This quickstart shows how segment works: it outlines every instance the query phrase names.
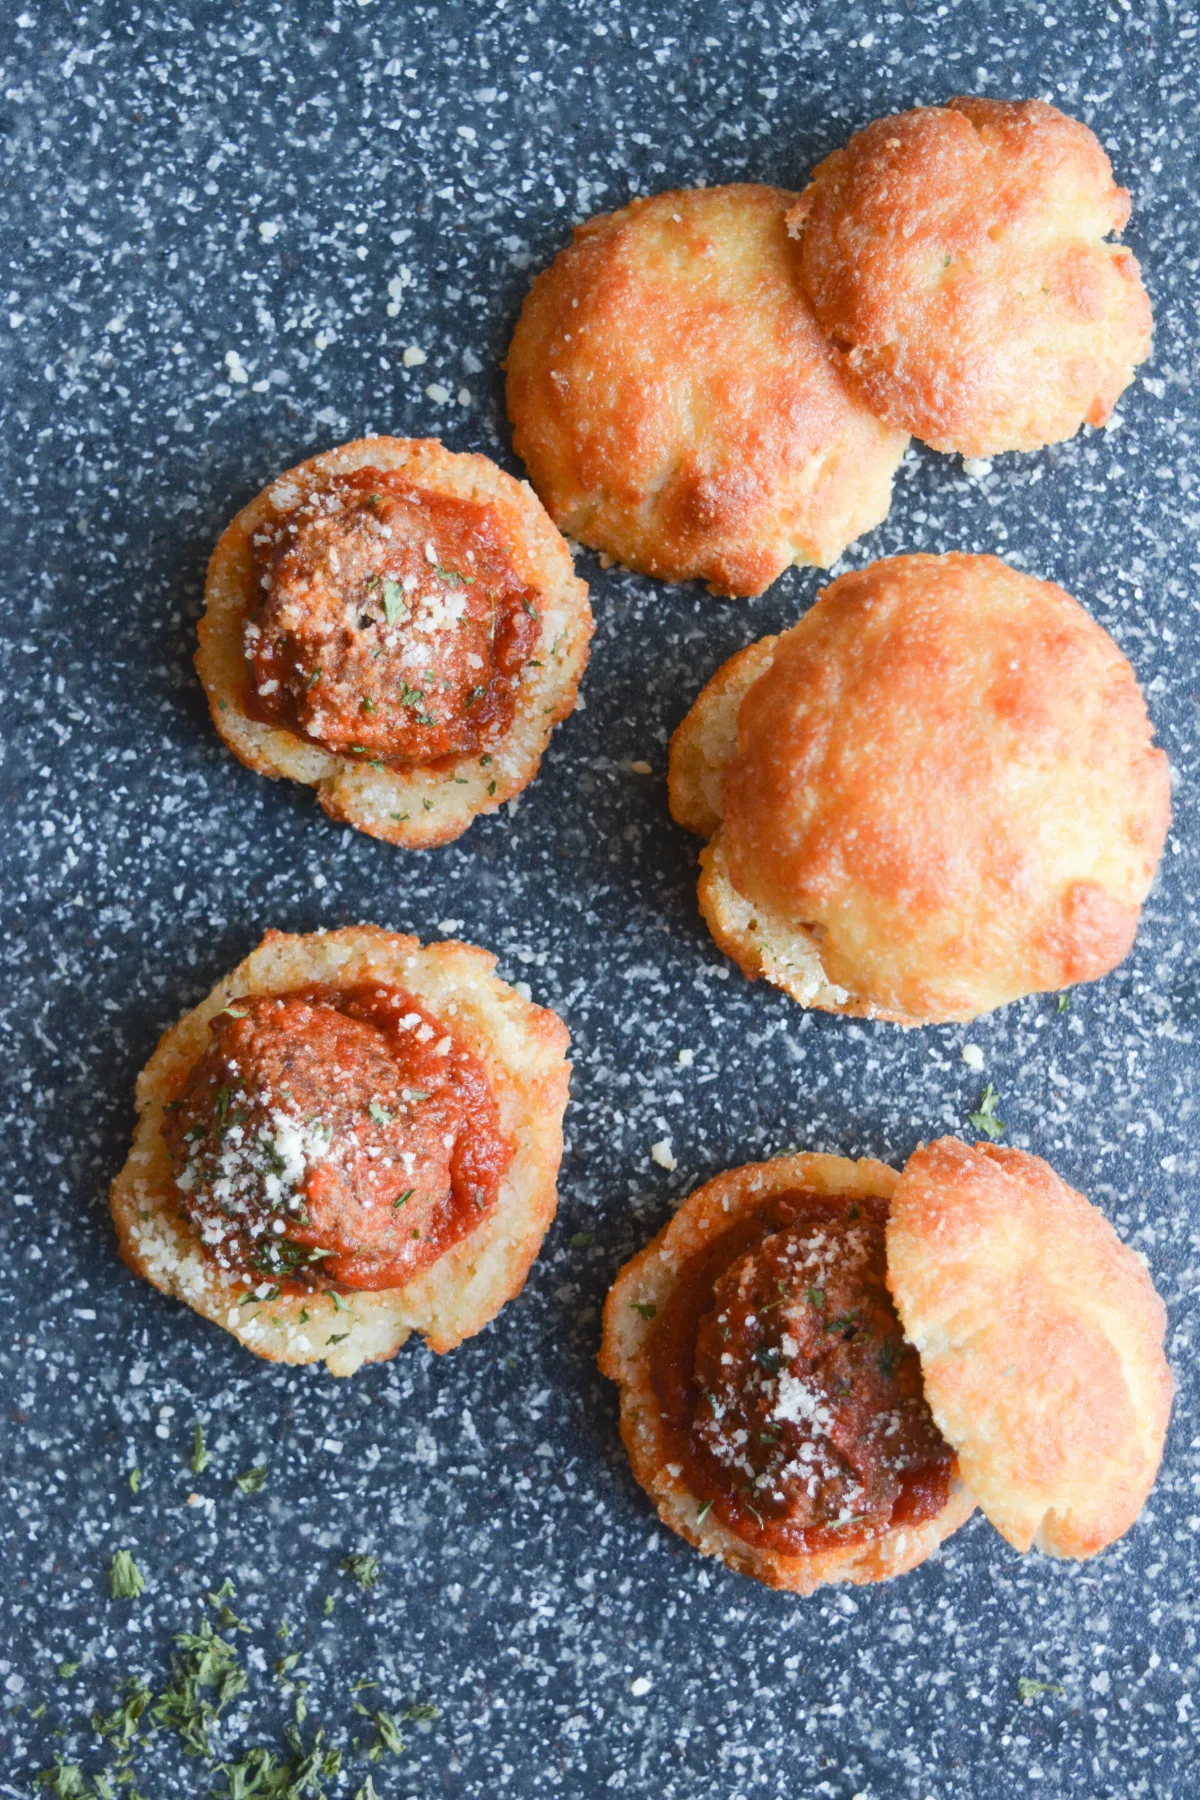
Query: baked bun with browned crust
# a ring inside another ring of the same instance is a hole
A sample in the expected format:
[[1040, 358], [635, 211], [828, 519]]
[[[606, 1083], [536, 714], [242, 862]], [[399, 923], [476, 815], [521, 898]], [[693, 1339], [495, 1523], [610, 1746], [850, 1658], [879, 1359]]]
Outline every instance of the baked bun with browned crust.
[[877, 421], [844, 383], [802, 293], [783, 218], [794, 196], [772, 187], [739, 185], [657, 194], [576, 227], [573, 243], [532, 284], [509, 349], [507, 394], [515, 447], [541, 497], [563, 532], [631, 569], [669, 581], [701, 579], [719, 594], [756, 595], [793, 563], [831, 564], [849, 542], [883, 520], [907, 436]]
[[533, 780], [554, 725], [572, 712], [593, 629], [586, 585], [575, 576], [570, 551], [532, 492], [481, 455], [452, 453], [436, 441], [373, 436], [317, 456], [278, 477], [238, 514], [222, 536], [210, 561], [196, 663], [217, 729], [239, 760], [260, 773], [310, 784], [327, 814], [373, 836], [412, 849], [440, 846], [460, 836], [476, 816], [494, 812]]
[[960, 98], [875, 121], [821, 163], [787, 221], [799, 240], [802, 283], [848, 379], [877, 415], [939, 449], [978, 459], [1009, 450], [1031, 450], [1072, 436], [1084, 422], [1101, 427], [1150, 350], [1153, 318], [1136, 259], [1125, 246], [1107, 242], [1129, 219], [1130, 196], [1114, 184], [1110, 162], [1091, 130], [1045, 102]]
[[394, 1354], [414, 1330], [441, 1353], [481, 1330], [522, 1287], [555, 1211], [569, 1073], [567, 1029], [555, 1013], [532, 1004], [494, 974], [493, 954], [449, 939], [423, 948], [415, 938], [365, 926], [297, 937], [269, 931], [260, 946], [163, 1037], [137, 1085], [138, 1122], [131, 1153], [112, 1186], [111, 1204], [123, 1258], [136, 1273], [230, 1332], [259, 1357], [292, 1364], [322, 1361], [339, 1377]]
[[[651, 1497], [664, 1523], [700, 1550], [769, 1585], [805, 1595], [826, 1584], [877, 1582], [915, 1567], [968, 1518], [975, 1506], [913, 1389], [920, 1376], [882, 1287], [884, 1223], [897, 1172], [879, 1162], [799, 1153], [734, 1169], [695, 1189], [655, 1239], [620, 1270], [605, 1304], [600, 1370], [620, 1386], [620, 1429], [636, 1479]], [[937, 1476], [921, 1507], [896, 1505], [902, 1457], [886, 1454], [889, 1424], [894, 1438], [915, 1419]], [[714, 1338], [706, 1363], [729, 1357], [734, 1377], [748, 1376], [756, 1405], [741, 1413], [703, 1365], [704, 1337]], [[870, 1282], [867, 1329], [852, 1331], [846, 1298], [865, 1254]], [[888, 1410], [873, 1409], [865, 1432], [854, 1433], [854, 1407], [836, 1392], [855, 1380]], [[754, 1258], [771, 1258], [757, 1280], [769, 1297], [753, 1311]], [[864, 1489], [870, 1489], [870, 1518], [855, 1520]], [[890, 1514], [908, 1510], [922, 1516], [893, 1523]], [[789, 1223], [790, 1198], [806, 1201]]]
[[916, 1024], [969, 1019], [1028, 994], [1098, 979], [1127, 955], [1162, 850], [1170, 817], [1169, 778], [1133, 670], [1110, 636], [1065, 592], [986, 555], [892, 557], [838, 578], [797, 625], [738, 654], [714, 676], [674, 735], [670, 757], [670, 804], [675, 820], [711, 840], [701, 855], [700, 907], [717, 942], [751, 980], [763, 974], [805, 1006]]
[[1091, 1557], [1129, 1529], [1155, 1481], [1174, 1389], [1163, 1351], [1165, 1311], [1144, 1268], [1100, 1213], [1033, 1155], [947, 1139], [919, 1148], [900, 1175], [880, 1163], [801, 1154], [731, 1170], [694, 1191], [654, 1240], [618, 1273], [605, 1307], [600, 1370], [620, 1385], [620, 1429], [636, 1476], [667, 1525], [702, 1551], [771, 1586], [806, 1594], [827, 1583], [879, 1581], [916, 1567], [979, 1506], [1011, 1544], [1061, 1557]]
[[889, 1281], [906, 1335], [920, 1353], [926, 1398], [941, 1431], [957, 1451], [962, 1477], [992, 1523], [1016, 1549], [1038, 1548], [1055, 1557], [1089, 1558], [1130, 1528], [1157, 1478], [1174, 1388], [1164, 1353], [1166, 1311], [1140, 1258], [1120, 1241], [1107, 1219], [1040, 1159], [1021, 1150], [943, 1139], [919, 1148], [907, 1162], [893, 1195], [887, 1235]]

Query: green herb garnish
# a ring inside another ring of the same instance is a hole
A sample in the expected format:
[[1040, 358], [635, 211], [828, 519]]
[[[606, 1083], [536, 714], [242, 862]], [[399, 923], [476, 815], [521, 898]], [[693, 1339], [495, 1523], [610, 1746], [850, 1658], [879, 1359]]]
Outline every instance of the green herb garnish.
[[113, 1555], [109, 1573], [110, 1594], [113, 1599], [137, 1599], [144, 1590], [145, 1581], [130, 1552], [120, 1548]]
[[235, 1483], [237, 1490], [243, 1494], [257, 1493], [262, 1490], [266, 1482], [268, 1474], [268, 1465], [257, 1465], [244, 1472], [236, 1478]]
[[343, 1560], [340, 1566], [365, 1592], [375, 1587], [381, 1572], [381, 1566], [377, 1557], [372, 1554], [363, 1552], [353, 1554]]
[[968, 1121], [975, 1129], [983, 1133], [991, 1140], [998, 1139], [1007, 1129], [997, 1113], [998, 1095], [991, 1082], [987, 1082], [977, 1110], [967, 1113]]
[[193, 1447], [190, 1462], [191, 1471], [198, 1475], [203, 1473], [209, 1464], [210, 1458], [205, 1446], [201, 1424], [197, 1422], [194, 1429]]
[[656, 1316], [657, 1306], [651, 1303], [633, 1303], [632, 1308], [645, 1320], [651, 1320]]
[[1033, 1678], [1022, 1676], [1017, 1681], [1017, 1696], [1024, 1702], [1029, 1703], [1043, 1694], [1053, 1694], [1062, 1695], [1065, 1691], [1061, 1684], [1041, 1681]]

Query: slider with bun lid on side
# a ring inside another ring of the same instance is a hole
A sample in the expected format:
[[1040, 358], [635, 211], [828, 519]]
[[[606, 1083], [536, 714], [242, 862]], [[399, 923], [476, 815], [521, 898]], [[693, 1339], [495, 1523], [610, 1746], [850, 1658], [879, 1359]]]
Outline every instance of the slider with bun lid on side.
[[1145, 1268], [1100, 1212], [1033, 1154], [944, 1138], [918, 1148], [900, 1173], [877, 1161], [799, 1153], [732, 1170], [695, 1189], [653, 1241], [620, 1270], [605, 1304], [600, 1370], [620, 1386], [620, 1428], [634, 1474], [669, 1527], [705, 1553], [771, 1586], [806, 1595], [829, 1583], [873, 1583], [915, 1568], [979, 1506], [1013, 1547], [1076, 1559], [1095, 1555], [1131, 1527], [1157, 1476], [1174, 1390], [1163, 1347], [1167, 1315]]
[[113, 1184], [110, 1203], [123, 1257], [136, 1274], [222, 1327], [258, 1356], [287, 1363], [324, 1362], [335, 1376], [393, 1355], [414, 1330], [438, 1353], [480, 1331], [522, 1287], [555, 1211], [569, 1073], [566, 1025], [494, 975], [494, 954], [450, 939], [423, 947], [412, 937], [364, 926], [298, 936], [274, 932], [166, 1034], [137, 1081], [138, 1123], [129, 1157]]

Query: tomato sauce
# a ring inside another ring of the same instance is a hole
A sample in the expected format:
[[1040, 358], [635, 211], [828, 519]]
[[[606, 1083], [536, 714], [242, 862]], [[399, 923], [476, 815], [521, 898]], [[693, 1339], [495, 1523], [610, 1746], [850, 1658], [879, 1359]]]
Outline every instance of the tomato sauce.
[[511, 724], [521, 672], [534, 658], [540, 639], [540, 593], [522, 580], [505, 539], [502, 516], [482, 502], [430, 492], [395, 471], [368, 468], [332, 478], [306, 494], [256, 535], [253, 546], [259, 599], [245, 625], [246, 710], [255, 718], [285, 727], [335, 753], [396, 766], [424, 766], [472, 753], [493, 742]]
[[235, 999], [211, 1024], [209, 1045], [167, 1114], [163, 1129], [181, 1210], [205, 1250], [223, 1269], [286, 1293], [328, 1287], [362, 1290], [401, 1287], [432, 1264], [494, 1208], [513, 1147], [502, 1134], [497, 1104], [485, 1067], [426, 1006], [398, 987], [366, 984], [344, 990], [319, 986], [284, 995]]
[[690, 1490], [745, 1541], [791, 1556], [851, 1543], [936, 1515], [946, 1503], [954, 1470], [953, 1452], [941, 1436], [925, 1402], [918, 1353], [906, 1342], [886, 1284], [886, 1200], [830, 1197], [800, 1190], [770, 1196], [687, 1263], [649, 1343], [651, 1379], [667, 1433], [669, 1460], [682, 1464]]

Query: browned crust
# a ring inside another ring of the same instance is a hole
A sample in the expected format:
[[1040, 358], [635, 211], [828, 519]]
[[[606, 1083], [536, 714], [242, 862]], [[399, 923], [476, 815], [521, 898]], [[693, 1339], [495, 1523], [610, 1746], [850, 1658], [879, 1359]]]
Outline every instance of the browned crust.
[[1081, 1558], [1096, 1554], [1130, 1528], [1153, 1485], [1162, 1453], [1174, 1387], [1163, 1349], [1167, 1313], [1146, 1270], [1101, 1214], [1039, 1158], [1015, 1149], [943, 1139], [920, 1148], [908, 1161], [894, 1192], [888, 1228], [888, 1277], [905, 1331], [921, 1355], [926, 1395], [940, 1429], [959, 1454], [962, 1476], [992, 1523], [1020, 1551], [1035, 1546], [1053, 1556]]
[[1045, 103], [960, 98], [875, 121], [821, 163], [787, 221], [799, 240], [802, 283], [851, 383], [877, 414], [940, 449], [978, 458], [1009, 450], [1028, 450], [1072, 436], [1084, 422], [1102, 426], [1150, 348], [1153, 319], [1137, 261], [1126, 247], [1105, 240], [1129, 218], [1129, 194], [1114, 184], [1110, 162], [1091, 130]]
[[[210, 562], [196, 664], [217, 730], [238, 759], [260, 774], [299, 781], [315, 788], [320, 805], [331, 816], [373, 836], [409, 849], [437, 847], [460, 837], [476, 816], [494, 812], [533, 780], [555, 724], [571, 714], [586, 664], [593, 625], [586, 584], [575, 576], [570, 551], [528, 485], [514, 480], [484, 456], [449, 452], [438, 442], [380, 436], [358, 440], [312, 458], [279, 476], [237, 515], [219, 540]], [[368, 466], [403, 471], [412, 481], [440, 494], [482, 502], [502, 517], [521, 581], [540, 591], [540, 667], [523, 671], [512, 724], [483, 760], [475, 753], [434, 769], [384, 767], [331, 753], [286, 729], [254, 720], [244, 710], [243, 626], [255, 600], [252, 537], [275, 513], [292, 507], [307, 481]]]
[[[801, 1153], [729, 1170], [695, 1190], [657, 1236], [619, 1271], [605, 1304], [599, 1368], [620, 1387], [620, 1429], [635, 1477], [653, 1501], [663, 1522], [695, 1547], [767, 1585], [805, 1595], [831, 1583], [863, 1584], [887, 1579], [915, 1567], [970, 1516], [975, 1503], [957, 1478], [943, 1512], [918, 1526], [893, 1529], [872, 1542], [795, 1558], [745, 1543], [711, 1512], [699, 1518], [700, 1504], [671, 1464], [661, 1418], [650, 1379], [648, 1348], [655, 1324], [687, 1261], [766, 1195], [801, 1187], [835, 1195], [890, 1196], [897, 1181], [896, 1171], [874, 1160]], [[638, 1308], [656, 1309], [648, 1320]]]
[[[350, 1375], [364, 1363], [389, 1358], [415, 1329], [440, 1354], [482, 1329], [509, 1299], [519, 1293], [555, 1213], [564, 1113], [569, 1087], [568, 1032], [559, 1016], [524, 999], [493, 973], [496, 957], [486, 950], [449, 939], [423, 948], [417, 939], [368, 925], [300, 936], [273, 932], [196, 1007], [165, 1033], [136, 1085], [138, 1121], [129, 1158], [111, 1186], [111, 1205], [122, 1256], [134, 1272], [230, 1332], [259, 1357], [289, 1363], [325, 1361], [332, 1375]], [[474, 1230], [404, 1288], [349, 1294], [335, 1312], [329, 1302], [297, 1296], [239, 1305], [247, 1283], [222, 1271], [201, 1250], [177, 1210], [162, 1127], [163, 1109], [178, 1093], [208, 1043], [208, 1022], [236, 996], [281, 993], [319, 983], [346, 986], [373, 980], [404, 987], [445, 1021], [484, 1064], [499, 1107], [501, 1130], [517, 1146], [494, 1208]]]
[[801, 289], [783, 218], [793, 195], [765, 186], [739, 185], [657, 194], [576, 227], [574, 240], [532, 284], [508, 353], [508, 404], [516, 448], [553, 517], [567, 534], [632, 569], [668, 581], [702, 579], [717, 593], [754, 596], [793, 563], [831, 564], [851, 540], [880, 522], [889, 508], [892, 476], [908, 437], [878, 421], [843, 382]]
[[915, 1025], [969, 1019], [1030, 992], [1055, 990], [1104, 975], [1128, 954], [1170, 823], [1169, 776], [1132, 669], [1109, 635], [1065, 592], [985, 556], [890, 558], [839, 578], [792, 630], [739, 653], [707, 685], [672, 740], [669, 790], [674, 817], [711, 838], [701, 856], [700, 907], [717, 943], [752, 980], [762, 974], [806, 1006]]

